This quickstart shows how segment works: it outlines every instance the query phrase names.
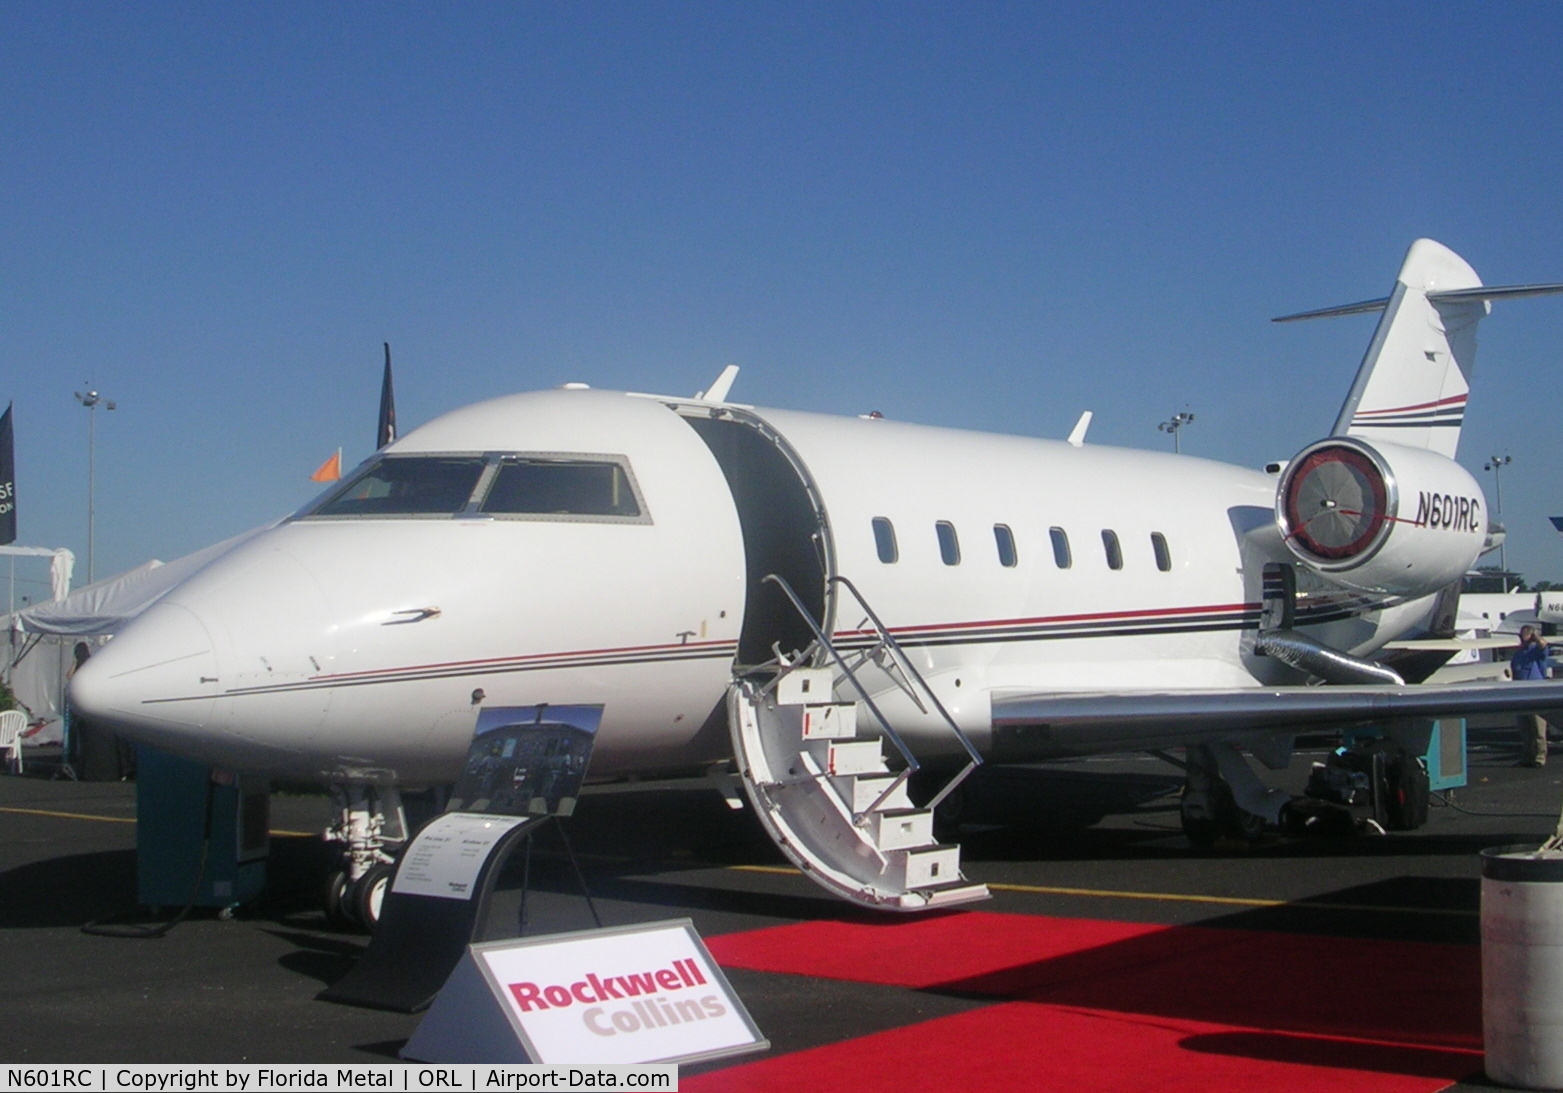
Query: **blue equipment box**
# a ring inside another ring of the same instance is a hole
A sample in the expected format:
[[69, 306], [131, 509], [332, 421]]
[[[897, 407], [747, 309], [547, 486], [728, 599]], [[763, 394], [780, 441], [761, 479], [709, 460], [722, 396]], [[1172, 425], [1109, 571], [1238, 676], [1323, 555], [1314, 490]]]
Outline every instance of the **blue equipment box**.
[[1434, 720], [1431, 740], [1425, 759], [1429, 773], [1430, 790], [1436, 792], [1468, 785], [1466, 721], [1463, 717]]
[[232, 908], [257, 898], [265, 886], [265, 867], [269, 846], [269, 787], [265, 779], [252, 776], [224, 776], [219, 785], [210, 766], [142, 746], [137, 753], [137, 859], [138, 903], [151, 908], [194, 906]]
[[[1462, 717], [1419, 721], [1419, 726], [1430, 726], [1430, 734], [1426, 750], [1421, 756], [1428, 770], [1430, 791], [1439, 792], [1468, 785], [1466, 720]], [[1343, 743], [1349, 747], [1360, 741], [1370, 741], [1384, 735], [1380, 729], [1356, 729], [1343, 732]], [[1410, 744], [1414, 736], [1404, 741]]]

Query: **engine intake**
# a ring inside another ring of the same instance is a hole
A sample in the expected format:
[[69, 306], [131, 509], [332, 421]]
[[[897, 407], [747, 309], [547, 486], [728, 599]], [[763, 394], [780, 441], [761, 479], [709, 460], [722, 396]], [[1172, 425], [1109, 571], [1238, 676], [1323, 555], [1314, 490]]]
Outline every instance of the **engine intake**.
[[1301, 563], [1338, 583], [1361, 591], [1411, 596], [1431, 593], [1462, 576], [1483, 550], [1487, 529], [1484, 498], [1476, 481], [1462, 466], [1435, 452], [1341, 436], [1310, 444], [1288, 464], [1277, 487], [1276, 518], [1289, 550]]

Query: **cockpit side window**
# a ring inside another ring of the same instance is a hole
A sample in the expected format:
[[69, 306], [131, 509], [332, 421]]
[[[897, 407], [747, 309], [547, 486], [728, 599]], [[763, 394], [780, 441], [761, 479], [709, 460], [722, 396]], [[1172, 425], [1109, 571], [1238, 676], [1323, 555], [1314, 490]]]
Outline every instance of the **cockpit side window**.
[[615, 462], [519, 457], [505, 457], [478, 510], [486, 514], [595, 516], [600, 517], [640, 517], [641, 511], [624, 467]]
[[388, 457], [370, 464], [305, 515], [335, 517], [398, 515], [452, 516], [466, 509], [485, 467], [484, 457], [437, 456], [433, 457]]

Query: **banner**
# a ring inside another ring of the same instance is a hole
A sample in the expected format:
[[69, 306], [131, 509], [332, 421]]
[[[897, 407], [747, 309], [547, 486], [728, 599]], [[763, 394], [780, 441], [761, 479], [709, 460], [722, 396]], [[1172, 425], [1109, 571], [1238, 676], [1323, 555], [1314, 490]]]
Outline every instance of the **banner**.
[[12, 405], [8, 404], [7, 410], [0, 417], [0, 545], [12, 544], [17, 536], [14, 447]]
[[323, 483], [335, 482], [341, 478], [341, 449], [339, 448], [315, 471], [310, 476], [312, 481]]
[[377, 427], [376, 450], [383, 448], [395, 440], [397, 435], [390, 351], [388, 342], [384, 343], [385, 359]]

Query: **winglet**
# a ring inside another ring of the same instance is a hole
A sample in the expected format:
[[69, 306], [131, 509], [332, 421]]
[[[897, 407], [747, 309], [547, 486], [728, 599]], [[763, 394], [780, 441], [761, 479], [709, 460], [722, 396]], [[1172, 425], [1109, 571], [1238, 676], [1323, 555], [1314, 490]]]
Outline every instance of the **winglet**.
[[725, 402], [739, 371], [739, 365], [728, 365], [722, 371], [718, 377], [708, 389], [698, 393], [694, 396], [695, 400], [716, 403]]
[[1093, 417], [1093, 412], [1088, 410], [1083, 412], [1066, 440], [1070, 445], [1078, 448], [1083, 446], [1085, 436]]

